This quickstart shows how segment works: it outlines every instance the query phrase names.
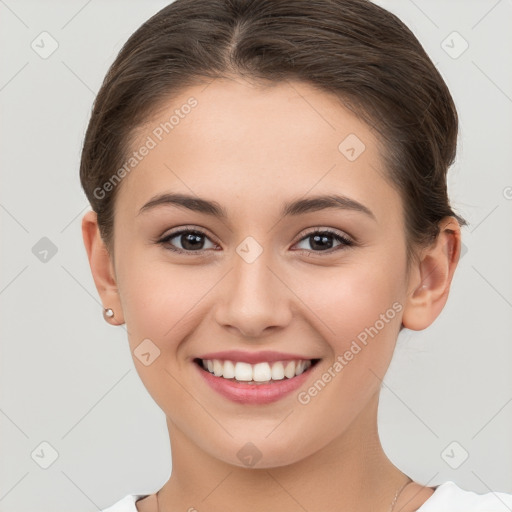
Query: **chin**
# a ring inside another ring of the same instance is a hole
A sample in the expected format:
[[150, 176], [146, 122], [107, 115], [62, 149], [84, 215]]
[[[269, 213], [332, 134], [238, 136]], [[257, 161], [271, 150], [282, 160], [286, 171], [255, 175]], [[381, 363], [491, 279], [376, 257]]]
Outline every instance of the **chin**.
[[284, 436], [288, 442], [283, 442], [282, 436], [278, 436], [274, 439], [270, 439], [271, 435], [266, 440], [264, 436], [253, 436], [251, 442], [251, 436], [247, 434], [243, 436], [243, 440], [232, 440], [214, 453], [210, 452], [212, 456], [224, 462], [241, 468], [256, 469], [274, 468], [291, 465], [305, 458], [315, 452], [319, 447], [310, 446], [308, 451], [300, 442], [289, 436]]

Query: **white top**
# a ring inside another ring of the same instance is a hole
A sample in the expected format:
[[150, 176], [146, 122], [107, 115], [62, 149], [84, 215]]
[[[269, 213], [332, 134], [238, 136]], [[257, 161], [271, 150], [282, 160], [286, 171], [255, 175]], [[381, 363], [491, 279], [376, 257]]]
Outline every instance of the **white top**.
[[[472, 491], [468, 491], [460, 488], [451, 480], [437, 486], [434, 492], [416, 512], [512, 512], [512, 494], [501, 492], [491, 492], [483, 494], [478, 494]], [[137, 512], [135, 502], [148, 496], [150, 494], [129, 494], [113, 505], [100, 512]]]

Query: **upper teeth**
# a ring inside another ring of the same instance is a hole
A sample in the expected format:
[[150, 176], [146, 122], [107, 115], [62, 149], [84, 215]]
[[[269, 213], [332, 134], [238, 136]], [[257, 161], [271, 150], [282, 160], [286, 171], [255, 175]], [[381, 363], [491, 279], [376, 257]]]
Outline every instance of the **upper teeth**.
[[267, 362], [258, 363], [253, 365], [245, 362], [235, 362], [228, 360], [223, 361], [216, 359], [213, 360], [202, 360], [203, 368], [218, 377], [222, 377], [228, 379], [235, 379], [239, 381], [247, 381], [264, 382], [272, 380], [281, 380], [285, 378], [291, 378], [302, 373], [311, 366], [312, 360], [302, 360], [280, 361], [271, 363]]

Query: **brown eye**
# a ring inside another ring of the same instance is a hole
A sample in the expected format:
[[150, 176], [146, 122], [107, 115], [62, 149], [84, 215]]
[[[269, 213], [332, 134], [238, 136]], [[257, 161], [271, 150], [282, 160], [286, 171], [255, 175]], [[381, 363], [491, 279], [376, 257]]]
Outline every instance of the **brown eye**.
[[[333, 252], [347, 246], [352, 246], [354, 243], [346, 237], [336, 232], [329, 230], [317, 230], [310, 233], [303, 237], [299, 243], [305, 242], [310, 246], [300, 250], [306, 250], [312, 252]], [[339, 242], [340, 245], [334, 246], [335, 241]], [[334, 247], [334, 250], [330, 250]]]
[[[181, 253], [191, 253], [195, 252], [199, 253], [207, 249], [208, 247], [205, 248], [205, 241], [209, 241], [213, 246], [209, 248], [214, 248], [217, 246], [210, 241], [206, 234], [201, 231], [186, 229], [175, 232], [168, 235], [158, 242], [170, 250]], [[175, 244], [179, 244], [177, 248]]]

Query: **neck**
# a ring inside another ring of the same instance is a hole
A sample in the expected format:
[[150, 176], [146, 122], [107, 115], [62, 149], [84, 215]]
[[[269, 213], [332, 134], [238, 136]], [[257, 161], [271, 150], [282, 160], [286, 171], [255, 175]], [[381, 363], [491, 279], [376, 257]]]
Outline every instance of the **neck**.
[[303, 510], [320, 510], [327, 512], [370, 510], [389, 512], [396, 492], [408, 481], [408, 477], [394, 466], [384, 453], [378, 436], [377, 421], [378, 392], [362, 412], [343, 433], [322, 449], [309, 456], [290, 465], [264, 468], [247, 468], [231, 465], [212, 457], [167, 419], [172, 449], [172, 473], [169, 480], [158, 493], [159, 512], [170, 512], [176, 510], [196, 510], [202, 512], [217, 512], [242, 509], [246, 512], [259, 512], [263, 510], [279, 510], [283, 512], [295, 512]]

